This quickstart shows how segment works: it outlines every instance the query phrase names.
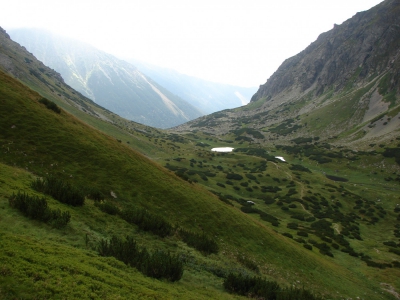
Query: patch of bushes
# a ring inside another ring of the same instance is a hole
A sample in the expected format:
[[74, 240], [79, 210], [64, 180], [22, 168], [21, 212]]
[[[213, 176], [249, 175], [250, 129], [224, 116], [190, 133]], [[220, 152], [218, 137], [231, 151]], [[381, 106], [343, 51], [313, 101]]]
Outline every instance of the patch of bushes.
[[282, 300], [286, 299], [307, 300], [322, 300], [322, 298], [317, 296], [305, 289], [300, 289], [292, 287], [288, 288], [284, 288], [280, 287], [278, 283], [274, 281], [268, 281], [260, 277], [252, 277], [245, 275], [239, 274], [229, 273], [223, 284], [224, 287], [228, 292], [248, 297], [260, 299], [269, 299]]
[[227, 179], [230, 180], [242, 180], [243, 178], [244, 177], [239, 174], [232, 173], [228, 173], [226, 176]]
[[249, 179], [253, 180], [257, 180], [257, 179], [254, 175], [250, 174], [249, 175], [248, 173], [244, 175]]
[[312, 138], [298, 137], [300, 138], [296, 138], [292, 140], [291, 141], [298, 145], [301, 144], [311, 143], [313, 140]]
[[299, 231], [298, 230], [297, 235], [305, 237], [308, 237], [308, 233], [304, 231]]
[[318, 248], [320, 253], [324, 255], [331, 256], [329, 257], [334, 257], [331, 251], [330, 252], [330, 247], [325, 243], [317, 243], [313, 245], [317, 248]]
[[389, 252], [394, 253], [400, 256], [400, 249], [392, 248], [391, 249], [390, 247]]
[[341, 177], [330, 175], [326, 175], [326, 179], [327, 178], [334, 181], [344, 182], [348, 182], [348, 179]]
[[235, 152], [239, 152], [244, 153], [251, 156], [255, 156], [267, 159], [267, 160], [272, 161], [278, 162], [278, 161], [275, 157], [275, 156], [269, 154], [267, 150], [259, 148], [237, 148], [233, 151]]
[[396, 163], [400, 165], [400, 148], [386, 148], [382, 155], [386, 157], [391, 157], [395, 158]]
[[218, 197], [219, 199], [220, 200], [225, 203], [231, 206], [233, 206], [232, 202], [226, 197], [224, 196], [219, 195]]
[[127, 236], [125, 241], [115, 236], [114, 236], [109, 240], [102, 239], [98, 244], [98, 251], [101, 256], [112, 256], [130, 266], [138, 269], [142, 273], [147, 276], [158, 279], [166, 279], [172, 282], [180, 280], [183, 274], [183, 264], [177, 255], [171, 255], [170, 253], [159, 250], [152, 253], [148, 252], [146, 248], [139, 249], [139, 248], [135, 240], [131, 237]]
[[293, 235], [289, 233], [285, 233], [287, 232], [283, 233], [282, 234], [282, 235], [293, 239]]
[[271, 197], [265, 197], [264, 199], [264, 203], [268, 205], [275, 203], [275, 199], [274, 199]]
[[309, 250], [312, 250], [312, 246], [308, 244], [303, 244], [303, 247]]
[[367, 266], [381, 269], [384, 269], [389, 267], [390, 269], [392, 266], [393, 265], [386, 263], [381, 263], [373, 261], [369, 259], [365, 259], [363, 258], [365, 257], [361, 258], [367, 265]]
[[393, 241], [387, 241], [382, 243], [385, 245], [391, 247], [397, 247], [397, 244]]
[[100, 190], [93, 188], [91, 188], [87, 193], [87, 198], [96, 201], [100, 201], [105, 199], [104, 195]]
[[241, 211], [245, 213], [257, 213], [261, 212], [259, 210], [247, 205], [245, 205], [241, 207]]
[[59, 114], [61, 113], [61, 109], [53, 102], [45, 98], [43, 98], [39, 100], [39, 102], [45, 105], [47, 109], [49, 109]]
[[310, 173], [312, 172], [307, 168], [301, 165], [293, 164], [292, 164], [290, 168], [290, 169], [294, 171], [298, 171]]
[[108, 201], [103, 203], [97, 202], [95, 203], [95, 207], [96, 206], [102, 211], [110, 215], [116, 215], [120, 213], [120, 209], [112, 203]]
[[[278, 226], [279, 225], [279, 220], [275, 217], [274, 216], [264, 212], [260, 212], [260, 216], [262, 220], [269, 222], [275, 226]], [[274, 225], [274, 224], [278, 224], [278, 225]]]
[[276, 193], [280, 191], [282, 191], [282, 189], [278, 186], [261, 186], [262, 192], [265, 193], [267, 192], [272, 193]]
[[297, 228], [298, 230], [298, 224], [296, 223], [288, 223], [287, 226], [287, 228], [296, 230]]
[[40, 198], [36, 196], [30, 196], [27, 194], [18, 192], [18, 194], [13, 194], [9, 199], [9, 203], [11, 207], [20, 210], [26, 217], [47, 223], [53, 227], [60, 229], [66, 226], [70, 221], [71, 216], [68, 210], [63, 212], [59, 209], [55, 210], [49, 208], [47, 202], [45, 198]]
[[149, 231], [161, 237], [165, 237], [171, 234], [173, 229], [172, 225], [162, 217], [151, 213], [144, 209], [139, 208], [137, 209], [133, 208], [129, 208], [121, 212], [121, 217], [126, 221], [131, 224], [137, 225], [140, 229], [145, 231]]
[[37, 191], [44, 193], [51, 196], [55, 199], [63, 203], [74, 206], [83, 206], [85, 198], [84, 193], [67, 182], [64, 181], [55, 177], [50, 176], [43, 179], [38, 178], [31, 182], [31, 187]]
[[203, 233], [201, 234], [186, 230], [182, 229], [179, 229], [179, 233], [185, 243], [203, 253], [208, 254], [213, 254], [211, 253], [217, 254], [219, 250], [218, 244], [217, 244], [215, 240], [207, 236]]

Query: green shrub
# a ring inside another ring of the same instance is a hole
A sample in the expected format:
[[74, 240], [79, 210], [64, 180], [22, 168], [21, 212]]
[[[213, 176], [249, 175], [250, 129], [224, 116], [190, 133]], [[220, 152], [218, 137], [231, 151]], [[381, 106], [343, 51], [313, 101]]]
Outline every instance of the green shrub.
[[101, 203], [98, 202], [94, 205], [96, 206], [102, 211], [110, 215], [116, 215], [120, 213], [120, 209], [112, 203], [108, 201], [107, 202]]
[[282, 235], [293, 239], [293, 235], [289, 233], [285, 233], [287, 232], [283, 233], [282, 234]]
[[227, 179], [229, 180], [233, 179], [231, 180], [242, 180], [243, 178], [244, 177], [239, 174], [232, 173], [228, 173], [226, 176]]
[[144, 209], [138, 208], [137, 209], [133, 208], [129, 208], [121, 212], [121, 217], [126, 221], [131, 224], [137, 225], [140, 229], [145, 231], [149, 231], [161, 237], [165, 237], [171, 234], [173, 229], [172, 225], [162, 217], [151, 213]]
[[392, 247], [397, 247], [397, 246], [396, 242], [392, 241], [387, 241], [382, 243], [384, 244], [384, 245]]
[[308, 244], [303, 244], [303, 247], [309, 250], [312, 250], [312, 246]]
[[54, 111], [55, 112], [59, 114], [61, 113], [61, 109], [53, 102], [45, 98], [43, 98], [38, 101], [46, 106], [46, 108], [47, 108]]
[[136, 268], [145, 275], [157, 279], [166, 279], [173, 282], [180, 280], [183, 274], [183, 264], [178, 256], [159, 250], [153, 253], [149, 253], [146, 248], [139, 249], [135, 240], [131, 237], [127, 236], [125, 241], [115, 236], [113, 236], [110, 241], [103, 239], [99, 242], [98, 251], [101, 256], [112, 256], [130, 266]]
[[100, 190], [93, 188], [92, 188], [88, 191], [87, 196], [87, 198], [96, 201], [100, 201], [105, 199], [104, 195]]
[[260, 214], [261, 219], [265, 221], [269, 222], [275, 226], [274, 223], [278, 223], [279, 226], [279, 224], [278, 219], [272, 215], [268, 214], [264, 212], [259, 212]]
[[308, 233], [304, 231], [299, 231], [298, 230], [297, 235], [305, 237], [308, 237]]
[[218, 253], [219, 249], [218, 245], [215, 240], [207, 236], [203, 233], [201, 234], [186, 230], [180, 228], [179, 233], [185, 243], [203, 253], [207, 254]]
[[290, 169], [294, 171], [298, 171], [310, 173], [312, 172], [307, 168], [301, 165], [293, 164], [292, 164], [290, 168]]
[[245, 176], [249, 179], [253, 180], [257, 180], [257, 179], [254, 175], [246, 173]]
[[291, 222], [287, 224], [287, 228], [292, 229], [297, 229], [298, 228], [298, 224], [296, 223]]
[[60, 209], [54, 210], [50, 209], [45, 198], [40, 198], [36, 196], [30, 196], [24, 193], [23, 194], [19, 192], [18, 194], [14, 194], [10, 197], [9, 202], [10, 206], [19, 210], [27, 217], [47, 223], [53, 227], [60, 229], [64, 227], [69, 223], [71, 216], [68, 211], [62, 213]]
[[268, 197], [268, 196], [264, 198], [264, 203], [268, 205], [275, 203], [275, 199], [271, 198], [273, 197]]
[[334, 181], [344, 182], [348, 182], [348, 179], [341, 177], [330, 175], [326, 175], [327, 178]]
[[55, 199], [63, 203], [74, 206], [82, 206], [85, 200], [84, 193], [80, 190], [74, 187], [70, 184], [54, 177], [50, 176], [43, 179], [38, 178], [31, 182], [31, 187], [36, 190], [51, 196]]
[[273, 281], [268, 281], [260, 277], [252, 277], [245, 275], [239, 274], [229, 273], [225, 280], [223, 284], [224, 287], [228, 292], [248, 297], [260, 299], [268, 299], [283, 300], [287, 299], [306, 300], [322, 300], [321, 297], [316, 296], [307, 290], [290, 287], [291, 288], [284, 288], [280, 287], [278, 283]]

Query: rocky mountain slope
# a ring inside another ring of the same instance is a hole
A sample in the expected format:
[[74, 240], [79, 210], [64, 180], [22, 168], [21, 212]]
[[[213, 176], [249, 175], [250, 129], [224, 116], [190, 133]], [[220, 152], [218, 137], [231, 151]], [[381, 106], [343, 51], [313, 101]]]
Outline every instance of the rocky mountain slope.
[[183, 74], [173, 70], [159, 67], [141, 62], [137, 60], [129, 60], [142, 72], [175, 94], [184, 99], [199, 109], [207, 114], [226, 109], [239, 107], [249, 103], [251, 98], [257, 90], [257, 87], [243, 87], [217, 83], [212, 82]]
[[24, 46], [46, 65], [54, 69], [61, 74], [67, 84], [102, 106], [127, 119], [158, 128], [166, 128], [178, 125], [203, 115], [200, 111], [184, 100], [170, 92], [139, 71], [136, 67], [111, 55], [107, 54], [81, 42], [57, 36], [45, 31], [34, 29], [18, 29], [9, 32], [13, 40]]
[[299, 54], [286, 60], [252, 98], [251, 103], [243, 108], [225, 111], [188, 123], [177, 129], [182, 131], [202, 128], [212, 133], [225, 134], [239, 129], [244, 125], [259, 131], [260, 135], [256, 138], [248, 136], [259, 142], [279, 140], [286, 141], [299, 137], [317, 137], [338, 144], [349, 143], [360, 146], [376, 141], [389, 140], [398, 135], [400, 110], [399, 106], [400, 82], [400, 0], [387, 0], [367, 11], [358, 13], [352, 18], [340, 25], [335, 25], [333, 29], [320, 35], [317, 40]]

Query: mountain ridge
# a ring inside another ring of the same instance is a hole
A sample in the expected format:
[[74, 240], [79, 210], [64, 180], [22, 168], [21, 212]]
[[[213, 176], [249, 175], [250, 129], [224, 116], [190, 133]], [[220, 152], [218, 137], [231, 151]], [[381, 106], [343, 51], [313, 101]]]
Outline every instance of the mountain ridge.
[[[358, 13], [340, 25], [335, 25], [333, 29], [320, 35], [315, 42], [298, 54], [286, 60], [282, 64], [253, 97], [252, 101], [256, 101], [261, 98], [272, 98], [290, 86], [296, 84], [300, 85], [301, 93], [314, 89], [317, 96], [323, 93], [325, 87], [335, 84], [334, 88], [336, 92], [342, 89], [353, 75], [357, 68], [361, 68], [355, 79], [360, 80], [366, 79], [374, 73], [382, 73], [386, 68], [390, 68], [399, 57], [399, 41], [395, 38], [398, 33], [398, 27], [400, 23], [398, 15], [398, 1], [392, 0], [378, 5], [370, 10]], [[393, 86], [400, 81], [396, 76]], [[386, 58], [379, 61], [379, 56]], [[285, 72], [290, 68], [292, 72]], [[390, 33], [391, 29], [395, 31]], [[376, 44], [379, 39], [379, 45]]]
[[400, 100], [400, 2], [396, 0], [387, 0], [368, 11], [358, 13], [352, 18], [322, 34], [309, 46], [298, 54], [284, 61], [275, 73], [261, 86], [248, 105], [232, 110], [225, 110], [190, 122], [173, 129], [179, 132], [203, 130], [213, 134], [227, 134], [238, 130], [244, 126], [250, 126], [261, 133], [259, 139], [249, 136], [255, 142], [265, 144], [278, 142], [287, 143], [298, 137], [312, 137], [317, 136], [323, 141], [344, 145], [350, 143], [355, 147], [365, 149], [369, 144], [392, 139], [400, 134], [397, 129], [400, 125], [398, 118]]
[[[59, 37], [47, 31], [39, 30], [20, 29], [10, 31], [11, 37], [25, 46], [47, 65], [59, 71], [67, 83], [100, 105], [130, 120], [155, 127], [164, 128], [171, 127], [201, 116], [202, 113], [186, 101], [168, 91], [149, 78], [144, 79], [143, 74], [134, 66], [126, 62], [86, 44], [72, 39]], [[168, 99], [170, 104], [172, 101], [179, 110], [170, 111], [170, 106], [166, 105], [159, 93], [163, 94], [164, 99]], [[150, 82], [153, 87], [157, 87], [158, 93], [150, 86]]]
[[242, 106], [248, 103], [256, 91], [257, 87], [243, 87], [212, 82], [202, 79], [180, 73], [171, 69], [159, 67], [139, 61], [140, 60], [126, 59], [130, 61], [143, 72], [162, 84], [172, 92], [186, 100], [207, 114], [226, 109], [238, 107]]

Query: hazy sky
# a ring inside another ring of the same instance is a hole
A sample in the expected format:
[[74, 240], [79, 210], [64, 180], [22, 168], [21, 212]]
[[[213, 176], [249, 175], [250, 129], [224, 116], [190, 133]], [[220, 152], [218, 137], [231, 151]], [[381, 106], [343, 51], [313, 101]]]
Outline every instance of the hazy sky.
[[334, 24], [340, 24], [358, 12], [369, 9], [383, 0], [338, 0], [334, 1], [312, 0], [171, 0], [70, 0], [66, 1], [44, 0], [12, 0], [2, 4], [0, 15], [0, 26], [6, 29], [25, 27], [44, 28], [60, 34], [82, 40], [100, 49], [120, 57], [131, 57], [161, 66], [171, 68], [187, 74], [213, 81], [243, 86], [257, 86], [264, 83], [285, 59], [297, 54], [317, 38], [319, 34], [332, 29]]

